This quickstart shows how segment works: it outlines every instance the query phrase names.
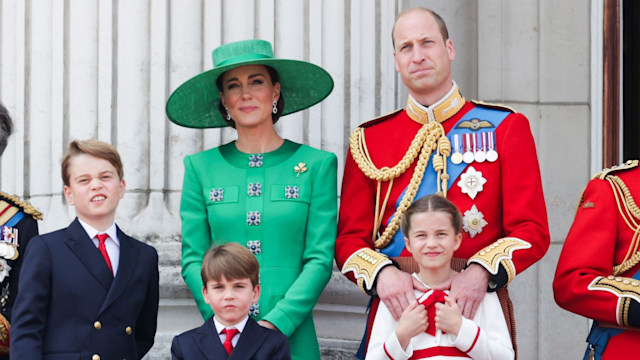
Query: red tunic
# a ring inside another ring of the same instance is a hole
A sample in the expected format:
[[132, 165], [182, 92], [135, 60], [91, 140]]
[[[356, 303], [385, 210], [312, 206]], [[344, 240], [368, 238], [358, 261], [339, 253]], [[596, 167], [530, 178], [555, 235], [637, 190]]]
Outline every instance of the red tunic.
[[[640, 199], [640, 169], [636, 166], [629, 169], [601, 173], [591, 180], [585, 189], [572, 226], [565, 241], [559, 260], [553, 285], [555, 300], [564, 309], [595, 320], [600, 325], [614, 324], [630, 326], [640, 330], [640, 281], [630, 278], [640, 270], [640, 265], [636, 264], [627, 270], [613, 276], [613, 267], [622, 263], [631, 245], [633, 237], [638, 235], [639, 212], [624, 217], [618, 209], [625, 209], [623, 204], [618, 205], [613, 187], [609, 180], [613, 176], [623, 181], [637, 203]], [[618, 359], [629, 358], [629, 351], [640, 343], [640, 332], [636, 331], [625, 331], [610, 338], [602, 359]], [[628, 225], [636, 223], [634, 230]]]
[[[490, 271], [498, 288], [507, 284], [513, 277], [537, 261], [545, 254], [550, 242], [547, 218], [535, 145], [526, 116], [510, 112], [495, 130], [496, 149], [500, 157], [494, 162], [472, 162], [463, 173], [471, 166], [487, 180], [474, 200], [457, 185], [459, 179], [450, 178], [453, 183], [446, 196], [456, 205], [463, 215], [474, 206], [484, 215], [487, 224], [473, 238], [464, 230], [462, 245], [453, 256], [474, 261], [483, 257], [479, 253], [499, 239], [504, 238], [516, 239], [516, 246], [504, 251], [504, 256], [493, 256], [494, 269]], [[372, 235], [376, 198], [376, 181], [370, 179], [361, 171], [349, 151], [345, 166], [336, 245], [336, 261], [341, 270], [353, 254], [364, 248], [373, 249]], [[365, 125], [365, 139], [371, 159], [378, 168], [391, 167], [397, 164], [409, 147], [416, 133], [423, 125], [411, 119], [405, 110]], [[389, 201], [385, 206], [381, 234], [395, 209], [399, 198], [411, 179], [415, 167], [416, 159], [409, 169], [394, 181]], [[459, 111], [442, 123], [447, 134], [464, 115], [478, 105], [466, 101]], [[383, 182], [381, 199], [386, 194], [388, 182]], [[354, 272], [347, 272], [347, 276], [354, 282]], [[476, 261], [489, 270], [487, 263]], [[404, 249], [401, 256], [411, 256]], [[512, 268], [505, 270], [505, 264]]]

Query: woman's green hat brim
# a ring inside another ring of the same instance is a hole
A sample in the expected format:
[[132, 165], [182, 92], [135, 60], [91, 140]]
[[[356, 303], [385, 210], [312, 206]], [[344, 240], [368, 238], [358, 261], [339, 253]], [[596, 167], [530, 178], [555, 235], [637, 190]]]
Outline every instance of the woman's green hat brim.
[[313, 64], [304, 61], [280, 59], [273, 58], [273, 51], [269, 42], [261, 40], [246, 40], [223, 45], [215, 49], [212, 53], [214, 68], [190, 79], [177, 88], [168, 99], [166, 106], [166, 112], [169, 119], [179, 125], [192, 128], [212, 128], [228, 126], [218, 109], [220, 98], [216, 82], [219, 76], [227, 71], [241, 66], [252, 65], [265, 65], [271, 67], [277, 71], [281, 88], [281, 93], [285, 100], [285, 107], [281, 115], [286, 115], [308, 108], [326, 98], [332, 90], [334, 85], [332, 78], [325, 70]]

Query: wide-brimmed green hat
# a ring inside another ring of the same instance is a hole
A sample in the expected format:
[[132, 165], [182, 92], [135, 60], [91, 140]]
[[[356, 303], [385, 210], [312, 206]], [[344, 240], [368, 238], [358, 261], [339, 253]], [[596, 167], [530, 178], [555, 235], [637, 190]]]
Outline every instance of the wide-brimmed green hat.
[[208, 128], [223, 127], [227, 125], [218, 109], [218, 104], [220, 100], [219, 91], [216, 85], [216, 81], [220, 75], [227, 71], [241, 66], [258, 64], [270, 66], [277, 71], [281, 88], [281, 93], [285, 100], [285, 107], [281, 115], [287, 115], [307, 108], [319, 102], [329, 95], [333, 88], [333, 81], [330, 75], [323, 69], [311, 63], [296, 60], [278, 59], [274, 58], [272, 47], [269, 42], [262, 40], [244, 40], [223, 45], [213, 50], [212, 55], [214, 68], [189, 79], [174, 91], [169, 98], [166, 105], [166, 113], [171, 121], [182, 126], [194, 128]]

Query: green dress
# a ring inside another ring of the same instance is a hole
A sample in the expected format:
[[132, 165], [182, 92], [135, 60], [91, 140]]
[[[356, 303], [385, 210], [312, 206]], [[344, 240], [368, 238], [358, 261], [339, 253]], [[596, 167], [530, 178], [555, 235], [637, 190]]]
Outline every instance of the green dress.
[[191, 291], [204, 319], [208, 319], [213, 313], [209, 305], [205, 304], [202, 295], [201, 264], [204, 253], [211, 246], [233, 241], [246, 246], [255, 253], [260, 265], [261, 296], [252, 313], [256, 320], [268, 320], [289, 337], [292, 359], [319, 359], [319, 349], [312, 316], [312, 310], [331, 275], [336, 234], [337, 198], [337, 160], [334, 154], [286, 140], [278, 150], [263, 154], [248, 154], [238, 151], [234, 142], [184, 158], [185, 172], [180, 211], [182, 222], [182, 275]]

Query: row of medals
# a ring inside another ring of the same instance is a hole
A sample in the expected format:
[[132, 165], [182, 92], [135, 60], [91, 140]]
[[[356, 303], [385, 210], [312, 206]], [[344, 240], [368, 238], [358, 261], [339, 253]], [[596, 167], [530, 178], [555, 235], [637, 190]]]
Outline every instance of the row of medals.
[[[451, 156], [451, 162], [457, 165], [463, 162], [469, 164], [475, 161], [481, 163], [485, 161], [494, 162], [498, 159], [498, 154], [495, 149], [495, 132], [483, 132], [480, 133], [453, 134], [453, 144], [454, 152]], [[464, 152], [460, 151], [464, 148]]]

